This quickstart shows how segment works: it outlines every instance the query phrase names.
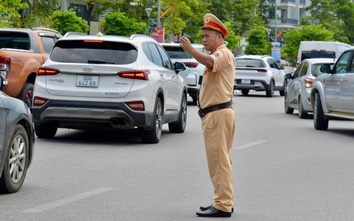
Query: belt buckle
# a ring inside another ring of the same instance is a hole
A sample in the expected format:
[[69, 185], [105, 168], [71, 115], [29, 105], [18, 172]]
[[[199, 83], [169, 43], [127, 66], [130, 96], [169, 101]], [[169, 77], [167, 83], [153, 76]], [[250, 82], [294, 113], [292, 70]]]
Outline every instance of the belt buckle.
[[204, 113], [200, 110], [198, 110], [198, 116], [199, 114], [200, 118], [202, 118], [207, 114]]

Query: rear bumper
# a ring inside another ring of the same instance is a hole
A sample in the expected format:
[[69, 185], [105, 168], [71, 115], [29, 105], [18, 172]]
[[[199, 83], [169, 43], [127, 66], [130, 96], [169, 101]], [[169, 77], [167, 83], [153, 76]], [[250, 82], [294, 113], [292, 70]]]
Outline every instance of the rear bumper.
[[139, 111], [134, 111], [123, 103], [93, 102], [62, 101], [57, 100], [51, 100], [41, 107], [33, 107], [32, 112], [35, 125], [36, 124], [41, 124], [45, 123], [54, 124], [58, 127], [67, 128], [87, 129], [100, 127], [105, 128], [126, 129], [132, 129], [136, 127], [145, 128], [151, 128], [153, 121], [153, 114]]
[[240, 90], [244, 89], [253, 90], [261, 91], [266, 90], [269, 86], [269, 84], [262, 80], [250, 80], [251, 82], [251, 84], [241, 84], [241, 79], [235, 79], [234, 89], [236, 90]]

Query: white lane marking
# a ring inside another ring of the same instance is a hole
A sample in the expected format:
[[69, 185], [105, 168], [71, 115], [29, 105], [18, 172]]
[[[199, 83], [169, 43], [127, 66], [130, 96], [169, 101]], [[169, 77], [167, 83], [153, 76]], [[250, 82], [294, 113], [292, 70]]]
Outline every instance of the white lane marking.
[[104, 188], [99, 188], [94, 190], [82, 193], [68, 197], [61, 199], [48, 203], [44, 204], [31, 208], [27, 209], [21, 212], [32, 213], [39, 213], [48, 210], [58, 207], [81, 200], [109, 191], [113, 190], [113, 188], [108, 188], [102, 187]]
[[236, 149], [239, 150], [244, 149], [255, 146], [260, 144], [268, 142], [265, 140], [260, 140], [258, 141], [257, 141], [246, 144], [239, 146], [238, 146], [232, 149]]

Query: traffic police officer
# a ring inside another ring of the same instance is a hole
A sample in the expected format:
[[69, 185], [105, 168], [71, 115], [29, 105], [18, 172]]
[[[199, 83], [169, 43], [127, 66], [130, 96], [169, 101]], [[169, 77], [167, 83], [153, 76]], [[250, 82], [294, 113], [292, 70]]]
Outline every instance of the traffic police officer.
[[233, 54], [226, 46], [224, 42], [224, 38], [230, 36], [229, 32], [222, 22], [217, 17], [209, 13], [204, 16], [204, 25], [202, 28], [202, 41], [206, 50], [211, 51], [209, 55], [201, 52], [194, 48], [188, 38], [181, 36], [180, 43], [181, 47], [190, 54], [198, 61], [206, 66], [198, 99], [199, 113], [201, 120], [210, 177], [214, 187], [214, 201], [212, 205], [208, 206], [201, 206], [199, 211], [196, 214], [201, 217], [231, 217], [233, 210], [233, 201], [234, 195], [233, 188], [232, 163], [230, 158], [230, 154], [235, 130], [235, 114], [232, 105], [233, 92], [236, 62]]

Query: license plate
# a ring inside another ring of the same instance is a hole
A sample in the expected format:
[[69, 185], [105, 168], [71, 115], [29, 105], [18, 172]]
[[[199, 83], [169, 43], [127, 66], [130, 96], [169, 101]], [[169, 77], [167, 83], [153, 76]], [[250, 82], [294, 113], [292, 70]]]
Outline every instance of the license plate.
[[241, 84], [251, 84], [251, 80], [241, 80]]
[[77, 75], [77, 79], [76, 84], [77, 87], [94, 87], [92, 88], [98, 87], [98, 81], [99, 77], [98, 76], [86, 75]]

